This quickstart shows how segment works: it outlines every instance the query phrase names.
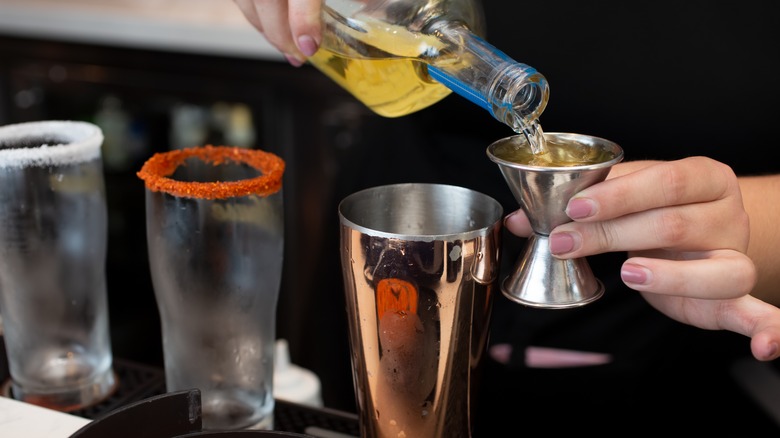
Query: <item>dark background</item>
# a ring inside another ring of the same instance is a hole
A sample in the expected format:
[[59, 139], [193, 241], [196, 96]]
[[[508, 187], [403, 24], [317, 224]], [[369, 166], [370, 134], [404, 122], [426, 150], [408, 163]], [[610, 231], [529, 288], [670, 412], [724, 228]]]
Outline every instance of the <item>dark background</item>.
[[[487, 144], [513, 133], [481, 109], [454, 95], [419, 113], [394, 120], [375, 116], [310, 66], [295, 69], [284, 63], [117, 48], [0, 36], [0, 123], [56, 118], [94, 120], [108, 95], [119, 99], [130, 121], [134, 152], [106, 168], [110, 229], [107, 269], [114, 355], [127, 359], [162, 367], [159, 323], [146, 258], [143, 185], [134, 174], [150, 154], [170, 148], [171, 109], [183, 104], [209, 108], [220, 101], [249, 107], [257, 136], [252, 146], [278, 153], [288, 163], [284, 181], [286, 225], [285, 271], [278, 310], [278, 336], [289, 340], [293, 361], [316, 372], [322, 380], [324, 401], [328, 407], [355, 411], [338, 246], [337, 202], [357, 189], [398, 182], [435, 182], [468, 187], [495, 196], [509, 212], [518, 207], [495, 166], [485, 155]], [[725, 162], [741, 175], [780, 171], [776, 134], [780, 91], [780, 3], [773, 1], [486, 1], [487, 40], [514, 58], [541, 71], [551, 84], [551, 99], [540, 121], [546, 132], [564, 131], [600, 136], [621, 144], [628, 159], [673, 159], [703, 154]], [[608, 287], [604, 299], [578, 310], [549, 311], [524, 308], [496, 295], [492, 341], [515, 346], [510, 365], [488, 363], [479, 429], [515, 436], [529, 421], [553, 431], [621, 431], [617, 419], [663, 431], [674, 425], [693, 431], [777, 431], [735, 384], [731, 372], [734, 362], [750, 356], [749, 339], [730, 333], [692, 329], [666, 319], [620, 283], [617, 275], [622, 253], [591, 257], [593, 269]], [[616, 358], [612, 365], [583, 369], [545, 370], [525, 368], [522, 349], [530, 344], [610, 353]], [[510, 268], [523, 241], [505, 234], [504, 269]], [[225, 143], [225, 133], [212, 123], [204, 121], [208, 142]]]

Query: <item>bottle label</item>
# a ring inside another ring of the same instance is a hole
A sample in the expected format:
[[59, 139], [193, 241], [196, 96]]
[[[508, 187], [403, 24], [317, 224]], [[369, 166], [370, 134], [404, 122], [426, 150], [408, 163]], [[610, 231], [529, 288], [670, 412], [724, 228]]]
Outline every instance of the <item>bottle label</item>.
[[428, 65], [428, 74], [435, 80], [450, 89], [454, 92], [486, 110], [493, 115], [492, 109], [485, 95], [462, 81], [433, 66]]

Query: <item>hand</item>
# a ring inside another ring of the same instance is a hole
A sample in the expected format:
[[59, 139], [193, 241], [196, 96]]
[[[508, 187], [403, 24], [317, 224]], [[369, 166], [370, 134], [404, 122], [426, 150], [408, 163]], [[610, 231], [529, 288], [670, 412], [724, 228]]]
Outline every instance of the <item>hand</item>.
[[300, 66], [317, 51], [321, 42], [322, 34], [322, 24], [321, 20], [322, 0], [234, 0], [247, 19], [268, 41], [284, 55], [289, 63], [295, 66]]
[[[613, 167], [607, 180], [583, 190], [569, 201], [566, 212], [573, 220], [554, 229], [550, 237], [550, 249], [557, 258], [573, 258], [615, 251], [627, 251], [629, 257], [621, 267], [621, 277], [627, 286], [640, 292], [651, 305], [673, 319], [704, 329], [725, 329], [751, 337], [752, 354], [759, 360], [770, 360], [780, 356], [780, 309], [749, 295], [757, 279], [755, 264], [746, 254], [750, 235], [750, 221], [743, 205], [737, 177], [727, 165], [705, 157], [692, 157], [672, 162], [637, 161], [621, 163]], [[505, 227], [514, 234], [527, 237], [532, 231], [528, 219], [521, 210], [505, 218]]]

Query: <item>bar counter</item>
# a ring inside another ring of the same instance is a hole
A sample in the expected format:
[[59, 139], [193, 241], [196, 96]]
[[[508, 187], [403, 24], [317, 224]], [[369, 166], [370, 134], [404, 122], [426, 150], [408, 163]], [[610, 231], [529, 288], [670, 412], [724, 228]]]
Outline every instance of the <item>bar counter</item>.
[[[118, 378], [118, 387], [109, 397], [96, 405], [66, 414], [26, 404], [9, 398], [7, 383], [9, 379], [5, 352], [3, 348], [1, 369], [2, 373], [3, 392], [0, 396], [0, 437], [23, 436], [27, 438], [65, 438], [92, 420], [100, 419], [113, 411], [129, 404], [160, 395], [165, 394], [164, 372], [160, 369], [120, 359], [114, 359], [114, 370]], [[318, 438], [351, 438], [359, 436], [357, 415], [332, 409], [315, 407], [283, 400], [277, 399], [274, 412], [274, 430], [306, 434]], [[4, 346], [0, 337], [0, 348]]]

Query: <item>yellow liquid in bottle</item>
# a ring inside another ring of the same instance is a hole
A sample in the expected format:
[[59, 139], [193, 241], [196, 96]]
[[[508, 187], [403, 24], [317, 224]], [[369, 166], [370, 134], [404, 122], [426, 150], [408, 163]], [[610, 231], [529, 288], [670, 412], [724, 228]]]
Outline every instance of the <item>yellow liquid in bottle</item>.
[[321, 48], [309, 61], [322, 72], [348, 91], [369, 108], [383, 117], [400, 117], [425, 108], [439, 101], [451, 93], [449, 89], [428, 77], [427, 68], [422, 62], [406, 58], [367, 59], [352, 58]]
[[332, 32], [326, 32], [320, 49], [309, 59], [310, 63], [353, 95], [371, 110], [384, 117], [400, 117], [423, 109], [441, 100], [453, 91], [430, 78], [426, 64], [418, 59], [427, 53], [437, 53], [443, 44], [433, 36], [409, 31], [402, 27], [364, 17], [355, 23], [362, 31], [338, 24]]

